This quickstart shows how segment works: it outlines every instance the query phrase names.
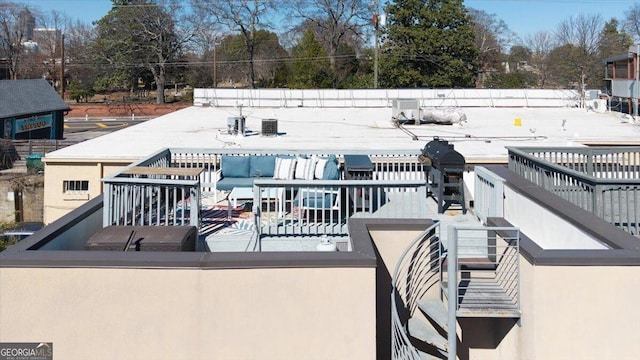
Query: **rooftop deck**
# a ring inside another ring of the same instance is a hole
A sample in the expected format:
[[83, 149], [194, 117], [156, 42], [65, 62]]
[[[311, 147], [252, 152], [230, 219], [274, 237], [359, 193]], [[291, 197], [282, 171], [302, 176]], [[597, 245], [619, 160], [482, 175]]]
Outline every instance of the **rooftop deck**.
[[373, 163], [368, 179], [351, 179], [344, 167], [344, 152], [336, 152], [341, 173], [338, 180], [275, 179], [268, 177], [256, 177], [249, 188], [217, 189], [221, 176], [221, 161], [223, 157], [261, 157], [282, 154], [291, 157], [312, 157], [328, 155], [325, 151], [303, 151], [293, 152], [284, 150], [264, 151], [250, 150], [174, 149], [164, 149], [104, 179], [105, 189], [105, 208], [102, 226], [125, 225], [192, 225], [198, 227], [200, 239], [199, 251], [315, 251], [322, 237], [327, 235], [340, 251], [350, 251], [352, 247], [349, 240], [348, 220], [353, 217], [419, 219], [438, 219], [444, 222], [477, 222], [472, 214], [462, 208], [467, 204], [449, 204], [445, 213], [438, 214], [438, 205], [429, 192], [426, 177], [428, 168], [418, 160], [419, 151], [350, 151], [349, 154], [366, 155]]

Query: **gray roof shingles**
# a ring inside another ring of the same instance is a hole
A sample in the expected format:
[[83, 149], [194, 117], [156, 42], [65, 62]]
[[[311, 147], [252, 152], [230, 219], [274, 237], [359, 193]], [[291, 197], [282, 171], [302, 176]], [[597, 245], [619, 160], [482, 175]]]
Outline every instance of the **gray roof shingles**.
[[0, 119], [32, 114], [63, 110], [70, 110], [70, 108], [48, 82], [43, 79], [31, 79], [27, 80], [0, 80]]

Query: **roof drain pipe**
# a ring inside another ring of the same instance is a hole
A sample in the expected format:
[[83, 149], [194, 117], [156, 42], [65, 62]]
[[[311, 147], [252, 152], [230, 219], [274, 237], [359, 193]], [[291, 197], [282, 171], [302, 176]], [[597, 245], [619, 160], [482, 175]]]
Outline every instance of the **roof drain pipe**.
[[398, 128], [402, 131], [410, 136], [412, 140], [416, 141], [418, 140], [418, 136], [410, 131], [410, 130], [404, 127], [403, 124], [399, 123], [398, 124]]

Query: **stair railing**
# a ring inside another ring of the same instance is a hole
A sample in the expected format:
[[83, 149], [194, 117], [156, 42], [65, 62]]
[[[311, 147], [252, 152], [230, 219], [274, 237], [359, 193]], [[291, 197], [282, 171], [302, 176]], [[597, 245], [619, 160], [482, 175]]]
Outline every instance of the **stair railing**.
[[[499, 299], [500, 303], [487, 303], [488, 308], [497, 309], [513, 315], [520, 313], [519, 229], [512, 227], [451, 226], [447, 228], [446, 251], [442, 245], [439, 224], [434, 224], [410, 243], [399, 259], [392, 278], [392, 359], [420, 359], [420, 355], [409, 339], [407, 328], [408, 319], [412, 318], [417, 308], [417, 302], [430, 292], [433, 297], [438, 296], [447, 303], [448, 315], [448, 359], [456, 359], [457, 345], [456, 323], [459, 311], [466, 310], [465, 296], [471, 295], [473, 289], [469, 285], [460, 283], [465, 272], [470, 272], [469, 267], [481, 265], [488, 270], [489, 277], [481, 277], [480, 288], [499, 289], [504, 296]], [[446, 271], [444, 266], [446, 257]]]
[[412, 317], [417, 308], [417, 301], [430, 291], [438, 291], [440, 278], [439, 270], [442, 262], [442, 253], [439, 235], [439, 224], [436, 223], [421, 233], [409, 244], [400, 257], [396, 265], [392, 279], [391, 309], [392, 315], [392, 359], [420, 359], [420, 355], [410, 341], [407, 334], [407, 320]]
[[[490, 308], [496, 312], [513, 313], [520, 313], [520, 276], [519, 259], [520, 255], [519, 246], [520, 233], [518, 228], [508, 227], [450, 226], [448, 230], [447, 249], [447, 282], [446, 293], [450, 311], [454, 309], [454, 314], [449, 317], [455, 316], [455, 312], [479, 310]], [[481, 277], [470, 279], [461, 279], [459, 274], [468, 273], [473, 273], [473, 269], [478, 267], [486, 269]], [[488, 290], [499, 291], [500, 297], [474, 297], [474, 291]], [[473, 302], [468, 305], [461, 302], [467, 298], [473, 298]]]

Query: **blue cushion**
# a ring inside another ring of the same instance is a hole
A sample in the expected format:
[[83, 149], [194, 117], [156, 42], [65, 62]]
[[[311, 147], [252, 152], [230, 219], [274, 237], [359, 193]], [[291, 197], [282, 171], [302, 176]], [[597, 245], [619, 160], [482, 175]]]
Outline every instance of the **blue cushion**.
[[222, 175], [223, 177], [242, 178], [250, 178], [250, 156], [223, 156], [221, 160]]
[[337, 194], [333, 193], [326, 193], [321, 191], [315, 192], [312, 190], [308, 192], [305, 192], [305, 196], [301, 199], [300, 192], [294, 200], [294, 205], [302, 207], [320, 209], [328, 209], [332, 207], [335, 201]]
[[334, 161], [328, 161], [325, 167], [322, 180], [339, 180], [340, 178], [340, 173], [338, 168], [338, 164]]
[[274, 173], [276, 156], [269, 155], [267, 156], [250, 156], [250, 177], [273, 177]]
[[216, 188], [218, 190], [231, 190], [236, 187], [253, 187], [253, 178], [248, 177], [246, 178], [240, 178], [226, 177], [217, 181]]

